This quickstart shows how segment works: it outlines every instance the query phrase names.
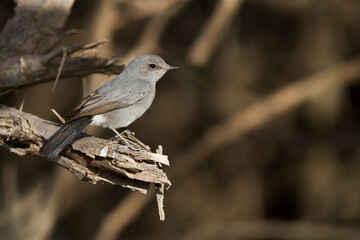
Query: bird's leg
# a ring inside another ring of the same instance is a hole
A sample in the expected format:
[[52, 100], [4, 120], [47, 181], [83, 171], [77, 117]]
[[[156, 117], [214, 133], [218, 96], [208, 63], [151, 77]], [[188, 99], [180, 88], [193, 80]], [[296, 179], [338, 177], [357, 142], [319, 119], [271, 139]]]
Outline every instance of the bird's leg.
[[111, 128], [112, 132], [113, 130], [115, 134], [122, 139], [129, 148], [134, 151], [139, 151], [142, 149], [138, 148], [137, 148], [131, 145], [116, 129]]
[[[135, 132], [131, 132], [131, 131], [125, 128], [122, 128], [120, 129], [124, 131], [121, 131], [120, 135], [127, 134], [134, 136], [135, 136]], [[114, 141], [118, 138], [119, 138], [118, 134], [115, 135], [115, 136], [110, 139]], [[123, 139], [122, 137], [121, 139]]]

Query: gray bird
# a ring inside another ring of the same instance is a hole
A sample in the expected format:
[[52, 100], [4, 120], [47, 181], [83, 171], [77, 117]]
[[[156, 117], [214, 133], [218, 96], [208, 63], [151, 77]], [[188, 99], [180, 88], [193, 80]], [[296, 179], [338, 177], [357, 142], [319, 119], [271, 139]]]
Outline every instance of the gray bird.
[[155, 96], [155, 87], [157, 82], [168, 70], [178, 68], [168, 65], [161, 57], [154, 55], [142, 55], [132, 60], [121, 73], [82, 100], [80, 104], [65, 116], [66, 124], [50, 137], [40, 150], [41, 155], [50, 159], [56, 159], [62, 150], [76, 138], [87, 125], [95, 125], [111, 129], [131, 148], [133, 147], [115, 130], [118, 128], [125, 128], [145, 113], [152, 103]]

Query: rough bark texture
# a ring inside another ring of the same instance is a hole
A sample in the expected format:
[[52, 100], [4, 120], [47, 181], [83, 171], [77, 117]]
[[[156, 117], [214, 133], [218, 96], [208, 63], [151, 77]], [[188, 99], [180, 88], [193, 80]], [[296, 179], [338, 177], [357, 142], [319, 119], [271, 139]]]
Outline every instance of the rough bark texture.
[[[141, 151], [133, 151], [124, 146], [120, 145], [117, 141], [102, 139], [82, 134], [78, 140], [69, 148], [65, 151], [57, 163], [70, 171], [83, 181], [87, 181], [92, 183], [105, 182], [125, 187], [145, 193], [146, 193], [150, 183], [154, 183], [155, 185], [169, 187], [170, 183], [162, 169], [161, 165], [169, 165], [167, 156], [160, 154], [152, 153], [147, 150]], [[39, 151], [44, 141], [59, 129], [59, 125], [55, 123], [45, 120], [27, 113], [21, 112], [15, 109], [0, 105], [0, 145], [7, 148], [12, 152], [21, 155], [39, 155]], [[135, 144], [141, 145], [142, 143], [133, 136], [127, 135], [128, 140]]]
[[61, 77], [84, 76], [94, 73], [98, 73], [119, 74], [124, 67], [115, 65], [117, 58], [97, 58], [93, 50], [104, 41], [90, 44], [78, 43], [63, 47], [54, 50], [55, 46], [63, 39], [68, 36], [75, 34], [78, 31], [72, 30], [63, 33], [62, 29], [70, 12], [74, 0], [55, 1], [51, 0], [19, 0], [15, 11], [16, 13], [14, 17], [8, 21], [0, 35], [0, 94], [8, 92], [22, 86], [40, 83], [45, 81], [54, 80], [59, 69], [60, 63], [65, 51], [67, 52], [64, 66], [61, 73]]

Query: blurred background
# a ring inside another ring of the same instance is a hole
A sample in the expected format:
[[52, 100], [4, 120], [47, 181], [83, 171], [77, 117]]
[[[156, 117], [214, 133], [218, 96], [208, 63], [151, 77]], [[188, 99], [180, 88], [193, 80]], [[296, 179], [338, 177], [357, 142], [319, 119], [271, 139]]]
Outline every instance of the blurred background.
[[[59, 166], [36, 157], [14, 155], [0, 148], [0, 239], [263, 239], [360, 239], [360, 111], [360, 73], [354, 65], [360, 53], [360, 0], [150, 0], [76, 0], [64, 29], [78, 29], [81, 33], [61, 43], [109, 39], [108, 43], [99, 47], [98, 54], [103, 57], [120, 56], [125, 64], [138, 55], [149, 53], [158, 54], [170, 64], [179, 66], [180, 70], [168, 72], [157, 85], [157, 95], [153, 104], [145, 115], [128, 128], [153, 149], [161, 144], [172, 165], [165, 170], [173, 185], [165, 194], [166, 221], [160, 223], [154, 196], [146, 196], [106, 184], [94, 185], [82, 182]], [[75, 78], [60, 80], [55, 93], [51, 93], [52, 82], [25, 88], [1, 98], [1, 103], [18, 108], [25, 98], [23, 111], [57, 122], [57, 118], [48, 109], [53, 108], [63, 115], [77, 105], [83, 97], [107, 81], [111, 76], [96, 74], [83, 79]], [[0, 28], [14, 13], [15, 2], [8, 0], [1, 0], [0, 5]], [[87, 132], [108, 139], [113, 133], [97, 128], [89, 128]]]

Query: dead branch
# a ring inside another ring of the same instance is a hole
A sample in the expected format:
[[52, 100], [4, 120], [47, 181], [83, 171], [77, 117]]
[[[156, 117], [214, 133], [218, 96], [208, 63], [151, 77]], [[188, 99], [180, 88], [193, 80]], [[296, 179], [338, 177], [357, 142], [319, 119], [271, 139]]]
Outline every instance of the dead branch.
[[22, 53], [33, 54], [43, 54], [49, 52], [63, 37], [62, 29], [71, 10], [74, 0], [55, 1], [53, 0], [18, 0], [14, 17], [9, 20], [3, 29], [0, 35], [0, 45], [1, 57], [7, 58], [11, 56], [18, 55]]
[[42, 55], [30, 54], [17, 55], [6, 59], [4, 58], [0, 58], [0, 94], [2, 94], [13, 90], [19, 87], [31, 85], [55, 79], [58, 73], [59, 66], [60, 66], [64, 49], [67, 53], [67, 55], [63, 69], [60, 76], [63, 78], [78, 76], [85, 76], [94, 73], [98, 73], [119, 74], [124, 67], [115, 65], [118, 58], [99, 58], [93, 55], [92, 49], [104, 42], [100, 41], [91, 44], [79, 43], [74, 44], [54, 50], [47, 54]]
[[73, 30], [66, 32], [61, 32], [70, 11], [74, 0], [59, 1], [49, 0], [19, 0], [16, 9], [16, 13], [14, 17], [8, 21], [0, 35], [0, 94], [6, 93], [22, 86], [35, 84], [55, 79], [65, 50], [67, 56], [64, 62], [63, 70], [61, 74], [62, 78], [77, 76], [84, 76], [95, 73], [119, 74], [122, 70], [124, 66], [116, 66], [117, 58], [98, 58], [95, 54], [94, 49], [105, 41], [99, 41], [91, 44], [77, 43], [53, 50], [56, 44], [66, 37], [77, 32]]
[[[161, 167], [162, 164], [169, 165], [167, 156], [160, 154], [152, 153], [147, 150], [142, 152], [134, 151], [120, 145], [115, 141], [97, 138], [83, 134], [70, 148], [66, 150], [57, 162], [59, 164], [74, 174], [83, 181], [87, 181], [92, 183], [105, 182], [118, 185], [138, 191], [145, 194], [151, 182], [158, 186], [170, 187], [170, 182]], [[39, 151], [44, 141], [59, 129], [59, 125], [42, 119], [27, 113], [21, 112], [15, 109], [0, 105], [0, 145], [7, 148], [12, 152], [21, 155], [39, 155]], [[142, 143], [133, 136], [127, 136], [128, 140], [141, 147]]]

